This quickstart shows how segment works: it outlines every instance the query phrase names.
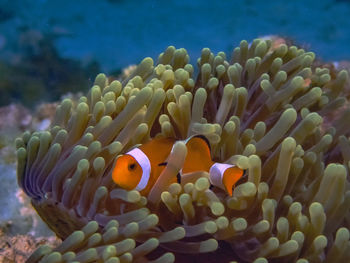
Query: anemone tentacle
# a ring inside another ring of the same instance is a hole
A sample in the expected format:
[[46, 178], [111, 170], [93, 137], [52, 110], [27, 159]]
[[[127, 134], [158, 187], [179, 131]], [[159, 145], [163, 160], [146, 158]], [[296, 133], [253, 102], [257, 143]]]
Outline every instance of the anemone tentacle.
[[[310, 262], [350, 262], [350, 194], [349, 173], [350, 159], [349, 90], [348, 72], [315, 62], [315, 55], [295, 46], [273, 45], [272, 41], [256, 39], [250, 44], [243, 40], [234, 50], [230, 62], [222, 51], [215, 55], [207, 48], [203, 49], [201, 56], [197, 61], [198, 73], [190, 63], [186, 49], [171, 46], [160, 54], [156, 66], [151, 58], [145, 58], [126, 79], [110, 81], [103, 73], [98, 75], [91, 90], [77, 102], [66, 99], [58, 106], [55, 118], [48, 131], [26, 133], [16, 141], [18, 160], [18, 183], [31, 198], [33, 206], [48, 225], [64, 242], [54, 249], [43, 245], [29, 258], [27, 262], [146, 262], [191, 262], [194, 257], [204, 262]], [[115, 158], [135, 145], [144, 143], [155, 137], [170, 137], [185, 139], [195, 134], [204, 134], [210, 142], [213, 159], [218, 162], [234, 164], [247, 171], [248, 177], [236, 186], [232, 198], [219, 188], [211, 187], [206, 172], [196, 172], [183, 175], [182, 183], [168, 184], [182, 167], [187, 148], [178, 142], [169, 157], [168, 164], [148, 196], [141, 196], [137, 190], [128, 191], [119, 188], [112, 182], [111, 172]]]

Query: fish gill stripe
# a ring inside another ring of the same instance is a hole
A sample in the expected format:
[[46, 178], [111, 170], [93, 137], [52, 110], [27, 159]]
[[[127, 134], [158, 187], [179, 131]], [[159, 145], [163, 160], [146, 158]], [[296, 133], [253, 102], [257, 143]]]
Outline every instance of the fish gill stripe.
[[211, 184], [221, 188], [225, 186], [223, 184], [222, 182], [224, 173], [227, 169], [235, 166], [236, 165], [218, 163], [214, 163], [211, 167], [209, 171], [210, 179]]
[[143, 151], [138, 148], [134, 148], [134, 149], [128, 152], [127, 154], [130, 155], [135, 158], [135, 160], [139, 163], [141, 167], [143, 172], [140, 181], [136, 187], [135, 190], [141, 191], [141, 190], [145, 189], [149, 181], [151, 169], [151, 165], [149, 160], [147, 156]]

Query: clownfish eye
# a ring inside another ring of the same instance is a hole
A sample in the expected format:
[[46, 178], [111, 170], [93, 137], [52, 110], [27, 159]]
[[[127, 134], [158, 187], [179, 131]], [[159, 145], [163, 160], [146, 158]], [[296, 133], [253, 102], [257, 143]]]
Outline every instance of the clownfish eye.
[[133, 163], [128, 165], [128, 169], [129, 171], [133, 171], [136, 167], [136, 165], [137, 164]]

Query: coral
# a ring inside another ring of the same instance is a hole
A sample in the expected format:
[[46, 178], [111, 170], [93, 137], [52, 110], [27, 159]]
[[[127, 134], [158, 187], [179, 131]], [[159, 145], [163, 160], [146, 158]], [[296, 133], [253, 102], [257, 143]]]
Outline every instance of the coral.
[[[350, 258], [349, 225], [350, 190], [348, 175], [350, 156], [350, 142], [348, 73], [344, 70], [339, 72], [316, 61], [314, 53], [281, 43], [256, 39], [250, 45], [244, 40], [234, 49], [230, 63], [222, 51], [215, 55], [207, 48], [203, 49], [201, 56], [197, 61], [199, 72], [190, 64], [187, 51], [170, 46], [160, 55], [154, 67], [152, 58], [145, 58], [124, 81], [109, 81], [104, 74], [99, 74], [91, 90], [76, 103], [66, 98], [58, 107], [55, 118], [48, 131], [28, 132], [16, 141], [18, 161], [18, 183], [32, 199], [32, 204], [43, 219], [65, 241], [56, 248], [42, 247], [33, 254], [27, 262], [65, 262], [69, 261], [90, 262], [148, 262], [194, 262], [227, 262], [232, 261], [261, 263], [266, 262], [348, 262]], [[141, 196], [139, 192], [120, 189], [111, 181], [111, 171], [115, 158], [133, 146], [159, 136], [184, 139], [194, 134], [203, 134], [210, 140], [213, 160], [234, 164], [247, 171], [248, 177], [238, 184], [231, 198], [221, 190], [210, 186], [207, 172], [197, 172], [183, 175], [181, 184], [168, 184], [181, 168], [186, 154], [186, 146], [181, 142], [176, 143], [163, 172], [147, 197]]]
[[49, 244], [57, 247], [61, 242], [57, 240], [52, 238], [48, 239], [41, 237], [34, 238], [33, 236], [29, 235], [23, 235], [9, 236], [3, 233], [0, 228], [0, 262], [5, 263], [20, 263], [25, 262], [28, 257], [40, 246], [44, 244]]

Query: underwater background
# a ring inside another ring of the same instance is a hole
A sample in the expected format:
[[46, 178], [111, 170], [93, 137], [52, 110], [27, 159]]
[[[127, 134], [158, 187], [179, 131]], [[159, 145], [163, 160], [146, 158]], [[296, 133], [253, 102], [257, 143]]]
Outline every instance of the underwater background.
[[[66, 0], [0, 0], [0, 210], [0, 262], [22, 262], [38, 244], [45, 242], [58, 243], [53, 234], [31, 208], [29, 199], [18, 189], [16, 175], [16, 158], [14, 139], [25, 131], [43, 130], [47, 128], [54, 114], [58, 101], [65, 97], [76, 98], [81, 91], [84, 95], [94, 83], [96, 75], [102, 71], [113, 79], [119, 79], [129, 66], [137, 64], [145, 57], [151, 57], [157, 62], [158, 55], [171, 45], [177, 48], [185, 48], [190, 56], [190, 63], [195, 64], [203, 48], [208, 47], [214, 54], [223, 51], [229, 56], [234, 48], [244, 39], [249, 43], [256, 38], [280, 37], [287, 42], [316, 53], [317, 58], [326, 63], [330, 62], [349, 66], [350, 56], [350, 0], [329, 0], [261, 1], [257, 0], [227, 1], [183, 0], [173, 1], [99, 0], [101, 1], [83, 0], [70, 1]], [[30, 248], [25, 248], [24, 242], [30, 243]]]
[[100, 1], [84, 0], [71, 1], [27, 0], [0, 0], [0, 67], [2, 71], [0, 77], [1, 105], [7, 105], [13, 102], [21, 102], [30, 108], [40, 101], [57, 100], [61, 94], [87, 89], [98, 72], [117, 75], [128, 65], [139, 63], [146, 55], [154, 58], [168, 46], [183, 47], [188, 51], [193, 63], [204, 47], [209, 47], [214, 53], [223, 51], [229, 54], [242, 39], [249, 41], [257, 37], [276, 35], [288, 38], [303, 48], [317, 53], [320, 58], [326, 61], [350, 60], [350, 19], [350, 1], [343, 0], [269, 1], [250, 0], [220, 1], [166, 1], [154, 0], [146, 1], [104, 0]]

